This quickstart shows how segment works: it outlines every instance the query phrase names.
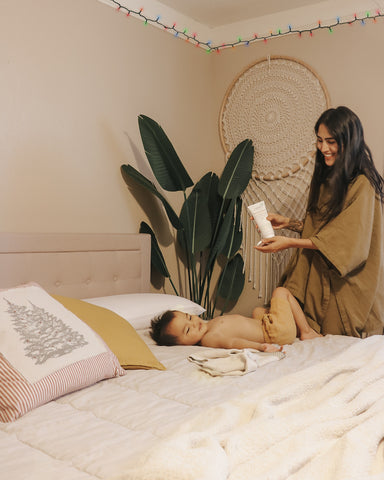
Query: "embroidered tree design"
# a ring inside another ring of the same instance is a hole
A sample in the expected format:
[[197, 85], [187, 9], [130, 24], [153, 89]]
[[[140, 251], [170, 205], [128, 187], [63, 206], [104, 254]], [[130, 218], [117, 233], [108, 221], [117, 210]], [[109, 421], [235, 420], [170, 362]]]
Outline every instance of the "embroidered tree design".
[[9, 306], [7, 311], [11, 316], [15, 329], [19, 334], [25, 346], [26, 356], [34, 360], [36, 365], [44, 364], [50, 358], [56, 358], [70, 353], [74, 350], [88, 344], [83, 335], [75, 331], [67, 325], [59, 318], [42, 308], [37, 306], [30, 302], [31, 308], [21, 305], [16, 304], [6, 300]]

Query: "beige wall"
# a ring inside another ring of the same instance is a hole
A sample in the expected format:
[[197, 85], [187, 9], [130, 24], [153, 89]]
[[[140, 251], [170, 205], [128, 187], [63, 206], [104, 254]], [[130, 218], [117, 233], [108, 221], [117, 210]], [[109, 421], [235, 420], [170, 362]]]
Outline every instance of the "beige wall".
[[[365, 26], [339, 27], [332, 35], [325, 31], [319, 32], [312, 38], [286, 37], [210, 55], [156, 28], [150, 27], [95, 0], [67, 0], [63, 2], [48, 0], [0, 0], [0, 231], [85, 232], [136, 232], [142, 219], [149, 215], [151, 224], [159, 229], [161, 213], [154, 202], [140, 206], [120, 177], [120, 164], [131, 163], [147, 175], [148, 171], [137, 126], [137, 116], [142, 112], [162, 124], [193, 179], [197, 180], [210, 169], [220, 173], [225, 163], [218, 132], [218, 117], [222, 99], [233, 78], [248, 65], [270, 54], [288, 55], [308, 63], [322, 77], [328, 88], [333, 105], [347, 104], [360, 115], [378, 166], [383, 171], [384, 149], [382, 80], [384, 76], [384, 63], [381, 47], [384, 41], [383, 21]], [[236, 309], [246, 314], [254, 302], [254, 291], [248, 285]], [[164, 226], [160, 232], [161, 244], [169, 244], [171, 235]], [[172, 204], [180, 205], [179, 194], [168, 195]], [[172, 262], [173, 252], [167, 250], [167, 258]]]
[[121, 178], [120, 165], [127, 162], [137, 166], [145, 161], [136, 120], [141, 112], [159, 121], [173, 141], [192, 178], [197, 179], [206, 168], [210, 168], [213, 156], [212, 137], [216, 135], [216, 119], [211, 96], [211, 59], [196, 48], [190, 48], [168, 34], [125, 15], [95, 0], [67, 0], [63, 2], [48, 0], [1, 0], [0, 5], [0, 140], [1, 155], [0, 172], [0, 231], [39, 231], [124, 232], [137, 231], [142, 214]]

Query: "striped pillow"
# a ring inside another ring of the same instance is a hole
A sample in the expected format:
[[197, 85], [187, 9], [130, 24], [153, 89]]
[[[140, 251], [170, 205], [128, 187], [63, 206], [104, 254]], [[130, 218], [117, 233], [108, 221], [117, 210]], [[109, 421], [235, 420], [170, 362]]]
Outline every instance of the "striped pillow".
[[0, 422], [11, 422], [36, 407], [63, 395], [88, 386], [101, 380], [125, 374], [116, 357], [97, 334], [71, 312], [66, 309], [36, 284], [0, 291]]

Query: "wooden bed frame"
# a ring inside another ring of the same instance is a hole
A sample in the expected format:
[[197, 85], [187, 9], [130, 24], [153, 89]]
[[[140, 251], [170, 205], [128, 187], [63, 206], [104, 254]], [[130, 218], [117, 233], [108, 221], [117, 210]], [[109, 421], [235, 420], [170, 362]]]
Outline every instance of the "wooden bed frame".
[[33, 281], [39, 284], [50, 293], [78, 298], [87, 298], [128, 293], [150, 292], [150, 258], [151, 240], [148, 234], [99, 234], [41, 233], [0, 233], [0, 288], [8, 288]]

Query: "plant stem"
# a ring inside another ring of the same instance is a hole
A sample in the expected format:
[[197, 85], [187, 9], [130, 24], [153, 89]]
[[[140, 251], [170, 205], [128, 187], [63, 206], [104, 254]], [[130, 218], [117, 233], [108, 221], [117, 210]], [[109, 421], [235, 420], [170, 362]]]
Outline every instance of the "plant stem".
[[169, 282], [170, 280], [171, 286], [172, 286], [174, 291], [177, 296], [180, 296], [179, 293], [176, 288], [170, 276], [169, 278]]

